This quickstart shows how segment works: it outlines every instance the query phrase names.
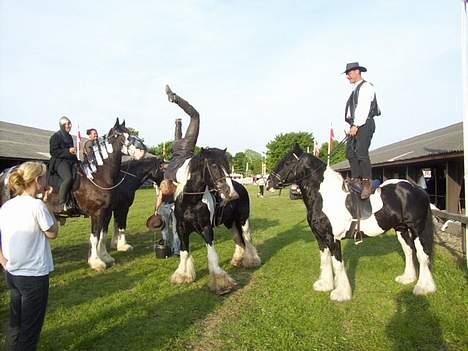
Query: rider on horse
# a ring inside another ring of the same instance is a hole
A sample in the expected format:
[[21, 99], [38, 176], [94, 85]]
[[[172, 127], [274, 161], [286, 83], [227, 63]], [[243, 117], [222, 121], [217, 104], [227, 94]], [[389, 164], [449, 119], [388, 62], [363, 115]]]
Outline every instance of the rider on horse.
[[74, 146], [73, 139], [70, 133], [72, 126], [70, 119], [65, 116], [62, 116], [59, 121], [60, 130], [53, 134], [50, 139], [50, 149], [51, 159], [49, 165], [49, 174], [55, 173], [59, 175], [62, 181], [59, 190], [59, 199], [60, 207], [63, 208], [63, 212], [67, 212], [73, 208], [72, 202], [70, 196], [70, 192], [73, 182], [73, 165], [78, 162], [76, 154], [77, 152]]

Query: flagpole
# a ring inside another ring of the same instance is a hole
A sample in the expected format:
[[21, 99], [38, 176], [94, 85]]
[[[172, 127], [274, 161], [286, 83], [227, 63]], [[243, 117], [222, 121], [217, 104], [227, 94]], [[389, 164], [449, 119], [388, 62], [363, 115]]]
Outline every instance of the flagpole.
[[[463, 131], [464, 153], [464, 163], [465, 195], [465, 216], [468, 215], [467, 207], [468, 201], [468, 193], [467, 189], [468, 179], [468, 27], [467, 0], [463, 0], [461, 3], [461, 45], [462, 81], [463, 86], [462, 90], [463, 108]], [[468, 228], [465, 229], [465, 249], [466, 263], [468, 267]]]

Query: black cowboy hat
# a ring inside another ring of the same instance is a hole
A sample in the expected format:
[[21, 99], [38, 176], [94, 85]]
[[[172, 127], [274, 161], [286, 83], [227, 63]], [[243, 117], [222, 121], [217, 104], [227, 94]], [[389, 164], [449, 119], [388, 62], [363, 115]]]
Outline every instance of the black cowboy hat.
[[146, 222], [146, 227], [147, 225], [148, 229], [155, 231], [156, 230], [160, 230], [164, 229], [165, 225], [165, 223], [161, 215], [157, 214], [153, 214], [148, 218]]
[[368, 70], [364, 67], [359, 65], [359, 62], [351, 62], [353, 63], [348, 63], [344, 72], [342, 72], [346, 74], [350, 71], [353, 70], [358, 69], [362, 72], [366, 72]]

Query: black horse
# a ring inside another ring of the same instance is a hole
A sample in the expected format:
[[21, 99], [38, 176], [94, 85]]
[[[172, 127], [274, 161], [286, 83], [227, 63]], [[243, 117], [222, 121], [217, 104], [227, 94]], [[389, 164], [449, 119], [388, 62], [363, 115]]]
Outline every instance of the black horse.
[[[349, 194], [343, 186], [343, 178], [319, 159], [305, 152], [296, 144], [291, 152], [279, 161], [268, 179], [268, 188], [281, 188], [296, 182], [300, 187], [307, 210], [307, 220], [316, 237], [320, 249], [321, 271], [319, 279], [314, 283], [314, 290], [319, 291], [331, 291], [330, 298], [337, 301], [351, 300], [351, 287], [346, 273], [341, 251], [341, 240], [347, 238], [353, 218], [345, 203]], [[417, 280], [413, 293], [419, 295], [435, 292], [436, 288], [430, 268], [430, 258], [432, 254], [433, 236], [433, 224], [429, 198], [422, 188], [400, 179], [386, 180], [371, 196], [372, 214], [368, 219], [361, 219], [360, 230], [367, 236], [376, 236], [392, 228], [396, 231], [397, 236], [405, 255], [405, 272], [394, 280], [399, 283], [409, 284]], [[419, 263], [419, 277], [418, 279], [413, 260], [414, 250]]]
[[[103, 230], [106, 210], [110, 205], [112, 190], [116, 188], [121, 182], [123, 177], [120, 174], [122, 154], [124, 154], [139, 158], [143, 156], [146, 151], [144, 144], [136, 137], [130, 136], [129, 131], [125, 126], [125, 121], [121, 125], [117, 117], [115, 124], [109, 131], [106, 137], [106, 148], [109, 156], [103, 161], [103, 165], [97, 166], [97, 170], [92, 179], [85, 176], [83, 171], [78, 173], [78, 179], [74, 184], [72, 190], [73, 195], [79, 209], [80, 213], [91, 217], [90, 252], [88, 259], [88, 263], [92, 269], [100, 271], [105, 270], [107, 266], [113, 264], [115, 260], [108, 254], [105, 243], [107, 232]], [[49, 179], [49, 184], [54, 185], [54, 192], [48, 196], [47, 205], [53, 213], [59, 214], [63, 208], [59, 204], [57, 187], [53, 179]], [[8, 183], [3, 178], [0, 184], [0, 192], [2, 195], [2, 201], [6, 201], [10, 194], [4, 188]], [[9, 172], [5, 171], [3, 174], [8, 177]]]
[[[236, 266], [242, 264], [249, 267], [260, 265], [260, 260], [254, 247], [251, 243], [251, 238], [248, 218], [250, 207], [248, 195], [244, 187], [231, 181], [227, 171], [229, 167], [225, 150], [207, 147], [184, 164], [183, 169], [178, 170], [178, 178], [180, 174], [182, 179], [177, 189], [175, 205], [176, 228], [181, 241], [180, 260], [179, 266], [172, 276], [171, 281], [176, 284], [193, 282], [195, 278], [194, 260], [189, 251], [189, 235], [193, 232], [199, 233], [205, 241], [208, 252], [208, 267], [211, 278], [210, 288], [220, 294], [227, 293], [237, 286], [234, 281], [219, 265], [219, 258], [214, 246], [214, 226], [223, 223], [232, 230], [236, 244], [236, 249], [231, 263]], [[216, 197], [214, 193], [218, 193], [221, 200], [224, 204], [224, 208], [216, 210]]]
[[107, 231], [111, 217], [114, 216], [114, 229], [111, 242], [111, 248], [117, 249], [117, 251], [128, 251], [134, 248], [126, 242], [125, 232], [127, 224], [127, 218], [129, 210], [134, 201], [136, 189], [140, 188], [148, 179], [159, 185], [163, 178], [164, 174], [162, 168], [162, 163], [160, 159], [156, 157], [151, 157], [140, 160], [133, 160], [122, 163], [121, 174], [124, 179], [122, 183], [112, 191], [111, 206], [105, 212], [104, 224], [106, 224], [105, 231]]

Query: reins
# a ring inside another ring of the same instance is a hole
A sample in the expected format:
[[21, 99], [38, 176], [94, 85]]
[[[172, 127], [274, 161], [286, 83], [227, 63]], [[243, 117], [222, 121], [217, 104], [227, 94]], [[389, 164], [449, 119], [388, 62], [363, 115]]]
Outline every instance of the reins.
[[[289, 183], [285, 183], [280, 175], [273, 171], [269, 173], [279, 180], [281, 187], [285, 187], [294, 183], [298, 183], [307, 178], [315, 174], [322, 169], [327, 167], [325, 161], [320, 158], [317, 158], [323, 162], [319, 167], [315, 169], [310, 173], [301, 178]], [[306, 151], [302, 153], [301, 156], [297, 156], [293, 151], [293, 155], [296, 159], [296, 164], [294, 168], [289, 169], [289, 170], [284, 178], [287, 179], [291, 172], [294, 170], [294, 175], [297, 175], [297, 168], [301, 159], [302, 159], [304, 155], [307, 155]], [[330, 159], [338, 150], [339, 146], [343, 144], [349, 139], [349, 135], [346, 135], [338, 144], [335, 148], [334, 151], [329, 154]]]

